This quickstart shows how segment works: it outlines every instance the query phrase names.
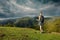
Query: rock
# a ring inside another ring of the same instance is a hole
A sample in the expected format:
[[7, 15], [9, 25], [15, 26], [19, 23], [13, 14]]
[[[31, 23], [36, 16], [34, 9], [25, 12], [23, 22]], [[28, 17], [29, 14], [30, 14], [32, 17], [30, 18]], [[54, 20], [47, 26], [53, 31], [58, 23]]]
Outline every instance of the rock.
[[0, 37], [4, 37], [6, 35], [4, 34], [0, 34]]

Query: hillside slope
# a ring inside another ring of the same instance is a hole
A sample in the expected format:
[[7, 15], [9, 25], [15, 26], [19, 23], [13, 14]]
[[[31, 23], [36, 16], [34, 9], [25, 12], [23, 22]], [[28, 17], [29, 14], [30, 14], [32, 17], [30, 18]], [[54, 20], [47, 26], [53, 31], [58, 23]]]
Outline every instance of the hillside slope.
[[60, 34], [50, 33], [51, 34], [46, 33], [40, 34], [41, 33], [37, 30], [36, 30], [29, 28], [22, 28], [10, 27], [0, 27], [0, 40], [60, 40]]

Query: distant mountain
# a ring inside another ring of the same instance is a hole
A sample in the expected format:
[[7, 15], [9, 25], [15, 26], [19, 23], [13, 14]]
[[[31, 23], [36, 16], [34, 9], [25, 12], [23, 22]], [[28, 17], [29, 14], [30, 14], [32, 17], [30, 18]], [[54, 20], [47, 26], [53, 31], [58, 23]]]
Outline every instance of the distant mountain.
[[[39, 21], [35, 20], [39, 18], [35, 17], [24, 17], [22, 18], [9, 18], [1, 20], [0, 21], [0, 25], [3, 25], [1, 26], [10, 24], [10, 26], [13, 26], [14, 25], [18, 27], [23, 27], [30, 26], [28, 27], [33, 26]], [[51, 17], [46, 17], [45, 20], [47, 20], [51, 19]]]

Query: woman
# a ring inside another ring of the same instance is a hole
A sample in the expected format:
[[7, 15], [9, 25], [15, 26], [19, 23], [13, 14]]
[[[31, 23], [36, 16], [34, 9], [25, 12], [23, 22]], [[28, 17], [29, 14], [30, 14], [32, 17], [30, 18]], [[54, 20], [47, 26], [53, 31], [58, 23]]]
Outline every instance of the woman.
[[38, 18], [40, 18], [37, 20], [39, 20], [40, 32], [43, 32], [43, 27], [42, 29], [44, 22], [44, 16], [42, 14], [42, 12], [41, 12]]

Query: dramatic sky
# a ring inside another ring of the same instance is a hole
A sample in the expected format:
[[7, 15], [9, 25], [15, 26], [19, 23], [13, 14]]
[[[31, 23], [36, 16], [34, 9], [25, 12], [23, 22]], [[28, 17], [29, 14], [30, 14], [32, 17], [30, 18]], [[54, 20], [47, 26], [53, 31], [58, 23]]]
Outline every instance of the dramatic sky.
[[38, 16], [41, 10], [43, 11], [44, 16], [60, 16], [60, 0], [0, 0], [0, 18], [4, 18], [15, 17], [22, 17], [29, 16], [33, 17], [34, 16]]

